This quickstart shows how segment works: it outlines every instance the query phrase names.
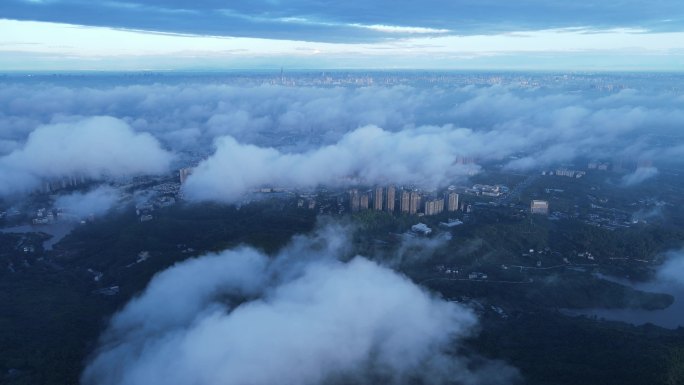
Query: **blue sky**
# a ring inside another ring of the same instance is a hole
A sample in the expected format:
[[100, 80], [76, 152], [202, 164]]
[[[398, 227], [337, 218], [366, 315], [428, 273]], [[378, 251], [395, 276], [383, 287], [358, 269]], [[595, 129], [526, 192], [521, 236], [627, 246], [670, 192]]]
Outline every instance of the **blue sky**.
[[230, 1], [209, 0], [197, 1], [175, 0], [117, 1], [69, 0], [3, 0], [0, 5], [0, 69], [162, 69], [278, 67], [282, 65], [301, 68], [394, 68], [651, 69], [674, 70], [684, 67], [684, 3], [680, 0], [603, 0], [560, 1], [556, 0], [438, 0], [416, 1], [396, 0], [336, 1], [276, 0]]

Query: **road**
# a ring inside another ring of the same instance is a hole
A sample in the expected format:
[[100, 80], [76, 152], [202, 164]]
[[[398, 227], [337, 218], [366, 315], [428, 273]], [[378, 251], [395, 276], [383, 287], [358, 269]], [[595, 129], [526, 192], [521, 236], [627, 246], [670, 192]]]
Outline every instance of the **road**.
[[534, 173], [526, 178], [525, 180], [517, 185], [505, 195], [493, 201], [497, 204], [502, 205], [507, 205], [513, 201], [514, 199], [518, 199], [523, 191], [533, 183], [540, 178], [540, 173]]

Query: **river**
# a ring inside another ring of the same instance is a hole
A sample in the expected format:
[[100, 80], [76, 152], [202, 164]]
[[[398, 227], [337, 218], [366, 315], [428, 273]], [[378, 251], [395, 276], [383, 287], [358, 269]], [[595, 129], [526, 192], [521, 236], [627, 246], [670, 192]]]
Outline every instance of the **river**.
[[4, 228], [0, 228], [0, 232], [7, 233], [40, 233], [40, 232], [48, 234], [52, 236], [51, 238], [43, 242], [43, 246], [45, 250], [51, 250], [53, 246], [71, 232], [76, 227], [76, 223], [66, 222], [55, 223], [46, 225], [24, 225]]
[[629, 309], [608, 309], [604, 308], [590, 309], [573, 309], [564, 312], [571, 315], [583, 315], [611, 321], [619, 321], [636, 325], [643, 325], [649, 323], [668, 329], [675, 329], [679, 327], [684, 327], [684, 284], [661, 280], [643, 283], [633, 283], [627, 280], [603, 275], [599, 275], [600, 278], [625, 285], [641, 291], [670, 294], [675, 298], [674, 303], [665, 309], [659, 310]]

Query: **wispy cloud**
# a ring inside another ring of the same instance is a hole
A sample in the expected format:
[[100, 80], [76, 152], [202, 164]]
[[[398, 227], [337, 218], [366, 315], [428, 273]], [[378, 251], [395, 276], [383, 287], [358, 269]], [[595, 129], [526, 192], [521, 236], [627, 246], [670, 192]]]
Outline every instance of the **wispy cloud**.
[[399, 26], [389, 25], [379, 25], [381, 24], [366, 25], [353, 23], [348, 25], [355, 27], [377, 31], [387, 33], [410, 34], [446, 34], [452, 31], [448, 29], [442, 29], [422, 27]]
[[141, 12], [155, 12], [169, 14], [199, 14], [199, 11], [193, 9], [179, 8], [174, 8], [154, 6], [133, 2], [117, 1], [103, 1], [98, 3], [99, 5], [107, 7], [115, 8], [119, 8], [138, 11]]
[[454, 2], [431, 0], [416, 2], [381, 0], [371, 0], [360, 2], [332, 2], [319, 0], [230, 2], [214, 0], [197, 1], [177, 0], [157, 0], [153, 1], [123, 0], [89, 1], [81, 0], [10, 0], [0, 2], [0, 15], [11, 19], [55, 22], [117, 28], [187, 34], [346, 43], [365, 43], [416, 35], [437, 35], [457, 33], [461, 35], [478, 35], [501, 34], [514, 31], [535, 31], [552, 29], [585, 27], [598, 31], [624, 29], [645, 29], [662, 32], [684, 32], [684, 11], [679, 0], [660, 0], [655, 4], [634, 0], [623, 0], [618, 7], [612, 2], [581, 0], [570, 2], [535, 0], [514, 3], [504, 0], [465, 0]]
[[[41, 59], [33, 57], [34, 61], [11, 59], [18, 54], [50, 55], [54, 58], [62, 57], [67, 63], [78, 58], [85, 60], [102, 59], [101, 65], [136, 59], [153, 58], [163, 68], [186, 68], [206, 59], [215, 59], [214, 66], [228, 67], [243, 64], [246, 58], [252, 63], [271, 61], [275, 58], [299, 59], [299, 66], [307, 68], [317, 67], [320, 62], [305, 59], [314, 52], [337, 63], [354, 63], [358, 66], [377, 67], [393, 63], [402, 67], [419, 68], [428, 62], [430, 68], [454, 68], [454, 62], [448, 58], [489, 57], [499, 55], [519, 55], [522, 60], [526, 55], [543, 54], [569, 55], [590, 53], [600, 58], [597, 62], [619, 65], [624, 63], [624, 55], [630, 56], [636, 66], [647, 57], [650, 67], [675, 68], [684, 50], [684, 32], [651, 32], [641, 29], [618, 29], [600, 30], [584, 28], [540, 30], [488, 35], [455, 35], [439, 29], [382, 25], [358, 25], [353, 28], [382, 30], [391, 35], [401, 32], [404, 36], [400, 39], [363, 43], [325, 43], [309, 41], [195, 35], [151, 32], [53, 23], [0, 20], [0, 54], [7, 58], [4, 69], [12, 69], [7, 63], [22, 63], [20, 70], [41, 65]], [[297, 19], [289, 23], [311, 23]], [[236, 65], [229, 60], [244, 60]], [[562, 65], [568, 61], [564, 60], [555, 64]], [[535, 59], [527, 57], [528, 64]], [[148, 61], [144, 68], [151, 68]], [[177, 60], [187, 58], [185, 62]]]
[[240, 13], [230, 9], [223, 9], [219, 12], [227, 16], [265, 23], [282, 23], [296, 25], [329, 27], [350, 28], [366, 30], [390, 34], [405, 34], [409, 35], [416, 34], [443, 34], [451, 32], [449, 29], [412, 26], [389, 25], [377, 24], [348, 23], [320, 20], [320, 19], [302, 16], [272, 17], [248, 15]]

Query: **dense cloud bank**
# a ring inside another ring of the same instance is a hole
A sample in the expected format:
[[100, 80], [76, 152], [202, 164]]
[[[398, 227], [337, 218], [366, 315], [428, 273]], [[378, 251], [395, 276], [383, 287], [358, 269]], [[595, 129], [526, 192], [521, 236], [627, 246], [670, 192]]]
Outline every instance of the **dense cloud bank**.
[[[333, 87], [287, 87], [275, 85], [249, 86], [222, 85], [219, 80], [209, 83], [187, 81], [179, 84], [171, 77], [166, 83], [126, 85], [75, 86], [13, 83], [3, 84], [0, 89], [1, 123], [5, 128], [0, 134], [0, 139], [20, 141], [37, 126], [62, 120], [69, 116], [109, 115], [124, 120], [137, 130], [150, 132], [166, 144], [182, 148], [225, 135], [233, 136], [241, 142], [263, 146], [287, 146], [287, 140], [273, 139], [278, 134], [303, 139], [306, 146], [334, 143], [349, 131], [365, 125], [376, 125], [390, 131], [397, 131], [412, 126], [453, 124], [478, 131], [513, 132], [529, 139], [541, 135], [540, 139], [577, 140], [588, 134], [587, 144], [631, 133], [650, 135], [676, 133], [684, 116], [683, 97], [663, 90], [623, 90], [618, 92], [576, 91], [591, 83], [550, 88], [520, 88], [513, 86], [467, 86], [463, 87], [413, 86]], [[628, 81], [615, 77], [604, 80], [618, 84]]]
[[[18, 186], [33, 185], [37, 179], [78, 172], [90, 175], [153, 172], [162, 170], [170, 158], [159, 146], [173, 150], [177, 154], [193, 153], [210, 156], [186, 189], [191, 198], [231, 200], [248, 189], [264, 184], [300, 185], [338, 184], [365, 179], [369, 183], [410, 181], [441, 184], [475, 171], [461, 166], [459, 158], [479, 162], [495, 161], [514, 171], [554, 166], [579, 158], [620, 159], [654, 165], [638, 170], [621, 181], [626, 186], [640, 183], [656, 175], [661, 162], [678, 162], [684, 152], [681, 124], [684, 120], [684, 96], [659, 89], [627, 89], [607, 92], [590, 89], [588, 81], [563, 87], [459, 86], [286, 87], [277, 85], [237, 86], [170, 78], [166, 83], [111, 86], [105, 81], [100, 86], [7, 83], [0, 90], [0, 147], [2, 175]], [[80, 142], [81, 163], [78, 168], [53, 155], [43, 156], [55, 145], [33, 144], [49, 128], [72, 136], [61, 141], [68, 150]], [[127, 134], [103, 140], [103, 133], [86, 135], [97, 125], [117, 127], [109, 130]], [[105, 143], [115, 149], [123, 138], [132, 145], [125, 154], [100, 147]], [[605, 83], [629, 82], [617, 77], [606, 77]], [[50, 162], [34, 162], [35, 158], [50, 158]], [[82, 118], [107, 114], [110, 118]]]
[[136, 133], [126, 123], [112, 117], [94, 117], [66, 122], [40, 126], [30, 133], [21, 147], [0, 158], [0, 195], [25, 191], [39, 187], [42, 181], [58, 178], [72, 177], [99, 178], [158, 173], [167, 170], [173, 155], [161, 148], [159, 142], [149, 133]]
[[152, 133], [165, 144], [177, 149], [191, 149], [211, 143], [212, 138], [224, 135], [231, 135], [244, 142], [262, 145], [293, 145], [286, 140], [274, 140], [274, 134], [282, 134], [304, 140], [297, 148], [321, 142], [332, 142], [348, 131], [367, 124], [398, 128], [416, 121], [414, 112], [425, 108], [432, 93], [407, 87], [337, 88], [289, 87], [267, 85], [242, 87], [217, 84], [187, 83], [183, 84], [162, 84], [88, 87], [74, 86], [7, 84], [0, 88], [0, 106], [5, 106], [0, 115], [0, 121], [6, 128], [0, 135], [0, 139], [20, 141], [38, 125], [51, 123], [72, 116], [108, 115], [124, 120], [135, 129]]
[[477, 166], [455, 164], [461, 144], [471, 134], [470, 130], [454, 129], [454, 127], [409, 129], [398, 132], [389, 132], [374, 126], [366, 126], [353, 131], [346, 135], [337, 143], [304, 153], [284, 153], [274, 149], [241, 144], [231, 137], [222, 137], [216, 141], [216, 153], [198, 166], [188, 180], [184, 187], [188, 199], [235, 201], [244, 192], [267, 184], [292, 187], [313, 187], [318, 184], [339, 185], [354, 183], [418, 183], [422, 185], [435, 187], [478, 170]]
[[156, 275], [146, 290], [115, 315], [101, 341], [102, 346], [83, 374], [83, 383], [104, 385], [125, 384], [258, 384], [385, 383], [405, 383], [414, 379], [428, 383], [496, 384], [511, 383], [517, 376], [515, 370], [500, 363], [481, 359], [475, 361], [455, 352], [459, 339], [472, 333], [477, 319], [471, 311], [457, 304], [436, 298], [397, 273], [359, 256], [347, 262], [339, 261], [348, 243], [341, 228], [332, 225], [309, 237], [298, 237], [273, 259], [253, 249], [244, 247], [204, 256], [178, 264]]

